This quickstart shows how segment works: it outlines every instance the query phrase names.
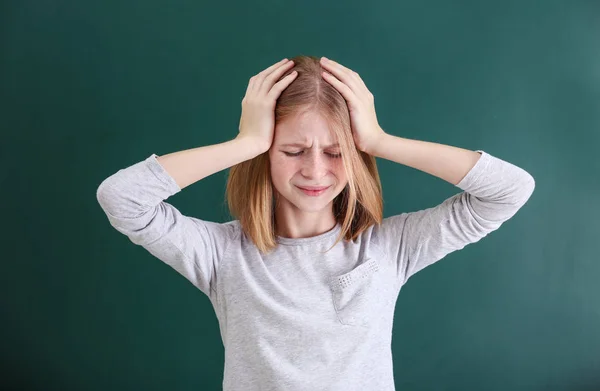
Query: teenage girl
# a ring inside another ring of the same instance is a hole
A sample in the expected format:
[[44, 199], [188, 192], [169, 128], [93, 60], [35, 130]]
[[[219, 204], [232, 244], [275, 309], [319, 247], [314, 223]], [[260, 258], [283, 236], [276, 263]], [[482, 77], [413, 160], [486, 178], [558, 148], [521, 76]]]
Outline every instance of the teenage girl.
[[[334, 61], [306, 55], [282, 60], [250, 78], [243, 102], [238, 136], [234, 140], [158, 156], [154, 154], [106, 178], [97, 189], [97, 199], [113, 227], [175, 269], [209, 297], [217, 315], [225, 351], [223, 387], [224, 391], [283, 390], [394, 390], [391, 342], [395, 303], [401, 288], [414, 273], [496, 230], [525, 204], [535, 188], [534, 178], [523, 169], [480, 150], [474, 151], [386, 134], [377, 121], [373, 96], [357, 73]], [[433, 208], [382, 218], [383, 200], [375, 157], [388, 159], [438, 177], [463, 190]], [[226, 194], [233, 221], [217, 223], [185, 215], [164, 200], [201, 179], [230, 167]]]

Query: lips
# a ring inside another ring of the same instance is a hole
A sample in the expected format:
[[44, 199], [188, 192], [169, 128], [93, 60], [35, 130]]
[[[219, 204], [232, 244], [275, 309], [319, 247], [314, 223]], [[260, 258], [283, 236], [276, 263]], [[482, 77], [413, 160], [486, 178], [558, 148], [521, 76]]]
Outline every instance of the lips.
[[330, 186], [322, 186], [314, 187], [310, 186], [306, 187], [302, 186], [297, 186], [300, 188], [305, 190], [314, 191], [318, 191], [323, 190], [328, 188]]

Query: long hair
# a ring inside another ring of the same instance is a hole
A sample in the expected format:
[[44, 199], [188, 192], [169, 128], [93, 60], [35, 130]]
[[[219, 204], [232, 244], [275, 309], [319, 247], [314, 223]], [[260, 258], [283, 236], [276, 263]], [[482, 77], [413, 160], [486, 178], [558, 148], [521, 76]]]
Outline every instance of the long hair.
[[[333, 212], [337, 222], [341, 224], [341, 232], [332, 248], [341, 240], [354, 240], [366, 229], [375, 223], [380, 224], [382, 220], [383, 210], [382, 188], [375, 157], [357, 149], [353, 139], [349, 111], [345, 99], [335, 88], [322, 78], [323, 69], [317, 57], [304, 55], [292, 58], [294, 65], [278, 81], [295, 70], [298, 74], [293, 82], [280, 94], [275, 107], [275, 125], [288, 118], [310, 112], [316, 112], [326, 119], [333, 134], [337, 137], [348, 182], [345, 188], [333, 201]], [[277, 246], [275, 230], [275, 191], [270, 174], [270, 160], [268, 151], [230, 168], [226, 187], [226, 195], [230, 214], [238, 219], [244, 232], [263, 254], [269, 252]]]

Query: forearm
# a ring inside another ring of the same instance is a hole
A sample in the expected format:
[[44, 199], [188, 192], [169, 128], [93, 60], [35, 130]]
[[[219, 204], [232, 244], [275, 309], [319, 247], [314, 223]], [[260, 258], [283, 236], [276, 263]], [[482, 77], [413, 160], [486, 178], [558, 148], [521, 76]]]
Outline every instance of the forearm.
[[182, 189], [195, 182], [222, 170], [247, 160], [253, 158], [263, 152], [255, 145], [250, 141], [244, 139], [236, 138], [229, 141], [217, 144], [189, 149], [160, 156], [156, 159], [174, 179], [181, 189]]
[[478, 152], [447, 145], [399, 137], [384, 132], [368, 153], [377, 157], [384, 158], [422, 171], [441, 178], [454, 185], [459, 183], [473, 167], [481, 156]]

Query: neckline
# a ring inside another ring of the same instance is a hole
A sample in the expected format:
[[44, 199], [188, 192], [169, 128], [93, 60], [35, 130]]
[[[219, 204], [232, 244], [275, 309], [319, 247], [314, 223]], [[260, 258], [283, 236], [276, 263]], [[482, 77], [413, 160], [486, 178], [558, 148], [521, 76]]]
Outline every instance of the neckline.
[[341, 230], [341, 225], [338, 221], [335, 226], [331, 229], [321, 234], [310, 237], [302, 238], [289, 238], [276, 235], [276, 240], [279, 244], [286, 245], [302, 245], [321, 241], [337, 235]]

